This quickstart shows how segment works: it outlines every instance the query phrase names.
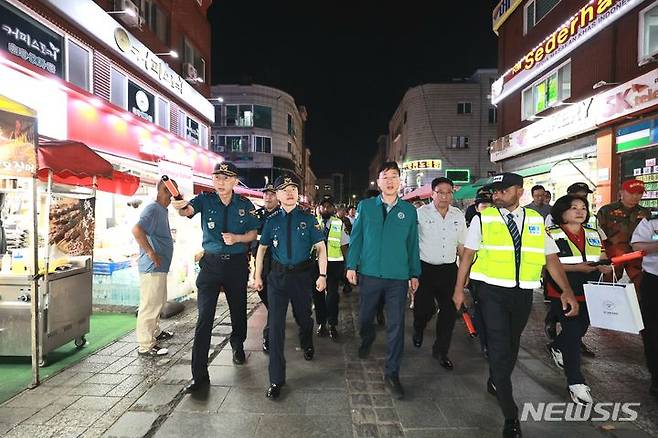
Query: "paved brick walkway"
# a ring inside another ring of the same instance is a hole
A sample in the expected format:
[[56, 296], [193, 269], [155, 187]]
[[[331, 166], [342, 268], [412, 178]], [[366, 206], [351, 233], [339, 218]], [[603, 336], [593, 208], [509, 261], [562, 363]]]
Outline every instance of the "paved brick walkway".
[[[12, 437], [152, 437], [325, 437], [499, 437], [502, 421], [497, 403], [484, 389], [488, 366], [480, 354], [477, 341], [467, 337], [460, 322], [455, 330], [451, 357], [456, 367], [452, 372], [442, 369], [430, 355], [432, 334], [428, 332], [422, 349], [412, 348], [410, 340], [410, 313], [407, 319], [406, 348], [401, 377], [408, 396], [404, 401], [393, 400], [383, 384], [384, 332], [381, 328], [369, 361], [360, 361], [356, 354], [358, 339], [355, 328], [357, 297], [355, 293], [341, 299], [341, 342], [315, 338], [316, 356], [312, 362], [304, 361], [298, 347], [295, 325], [289, 314], [286, 347], [288, 383], [280, 400], [273, 402], [263, 396], [268, 385], [267, 358], [260, 349], [260, 331], [267, 315], [254, 293], [249, 296], [249, 335], [246, 343], [247, 365], [233, 366], [227, 336], [231, 330], [225, 299], [220, 300], [213, 335], [210, 372], [212, 385], [206, 398], [196, 399], [181, 392], [190, 377], [191, 348], [196, 312], [193, 305], [170, 323], [177, 336], [168, 343], [171, 355], [155, 362], [137, 357], [133, 333], [46, 381], [37, 389], [24, 392], [0, 407], [0, 435]], [[636, 339], [593, 333], [589, 344], [597, 343], [598, 358], [586, 361], [585, 368], [597, 398], [606, 401], [637, 401], [641, 391], [646, 392], [646, 371], [642, 371], [641, 348]], [[540, 323], [544, 305], [538, 302], [525, 335], [514, 382], [518, 402], [567, 401], [563, 376], [551, 365], [544, 351]], [[522, 426], [526, 437], [652, 437], [638, 427], [655, 434], [654, 404], [645, 406], [643, 398], [637, 423], [557, 423], [527, 422]], [[610, 382], [613, 372], [623, 366], [623, 381]]]

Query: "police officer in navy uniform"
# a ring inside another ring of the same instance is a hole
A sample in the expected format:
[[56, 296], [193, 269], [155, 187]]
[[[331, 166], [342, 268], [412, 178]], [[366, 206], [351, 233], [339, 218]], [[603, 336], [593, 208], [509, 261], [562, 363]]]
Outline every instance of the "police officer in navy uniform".
[[280, 176], [275, 182], [277, 196], [282, 208], [267, 220], [263, 229], [256, 260], [256, 269], [254, 285], [257, 290], [263, 290], [263, 262], [266, 250], [271, 249], [271, 270], [267, 278], [269, 307], [268, 316], [270, 351], [269, 369], [270, 385], [265, 396], [271, 399], [277, 399], [286, 379], [284, 349], [286, 315], [289, 301], [300, 326], [300, 339], [305, 360], [312, 360], [314, 353], [313, 342], [312, 295], [311, 286], [314, 280], [312, 274], [314, 261], [311, 257], [311, 252], [314, 247], [318, 256], [319, 275], [315, 283], [316, 290], [322, 291], [326, 290], [327, 252], [321, 227], [314, 216], [301, 210], [298, 205], [299, 183], [293, 176]]
[[[262, 233], [262, 230], [265, 223], [268, 218], [279, 210], [279, 203], [276, 195], [276, 191], [273, 184], [267, 184], [263, 192], [263, 197], [264, 205], [256, 210], [255, 214], [259, 221], [260, 225], [258, 231], [259, 237]], [[267, 297], [267, 276], [270, 270], [271, 260], [270, 251], [266, 251], [263, 264], [263, 289], [258, 292], [260, 298], [266, 309], [269, 308]], [[263, 331], [263, 338], [262, 349], [267, 355], [269, 352], [269, 327], [267, 321]], [[259, 242], [255, 241], [252, 248], [254, 258], [255, 258]]]
[[172, 205], [178, 210], [180, 215], [191, 217], [201, 212], [204, 254], [199, 263], [201, 270], [196, 281], [198, 292], [198, 317], [192, 354], [192, 368], [193, 382], [185, 388], [186, 392], [194, 392], [209, 387], [209, 378], [207, 366], [211, 335], [220, 288], [224, 289], [229, 307], [232, 326], [230, 341], [233, 351], [233, 362], [238, 366], [246, 361], [243, 346], [247, 333], [246, 300], [248, 276], [248, 254], [249, 244], [257, 238], [258, 221], [253, 204], [247, 199], [234, 193], [233, 188], [238, 184], [238, 169], [233, 163], [223, 162], [215, 165], [213, 173], [213, 184], [216, 192], [203, 192], [189, 201], [184, 200], [172, 201]]

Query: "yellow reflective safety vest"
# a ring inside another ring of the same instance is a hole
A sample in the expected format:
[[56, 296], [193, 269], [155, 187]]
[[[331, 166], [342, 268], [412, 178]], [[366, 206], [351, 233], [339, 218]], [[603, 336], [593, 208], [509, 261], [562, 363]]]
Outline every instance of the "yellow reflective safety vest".
[[540, 281], [542, 269], [546, 262], [545, 251], [545, 230], [543, 217], [532, 209], [524, 208], [524, 218], [523, 225], [519, 231], [521, 236], [521, 254], [519, 266], [516, 266], [514, 245], [511, 234], [503, 217], [498, 208], [490, 207], [480, 213], [482, 233], [482, 239], [480, 248], [477, 254], [477, 258], [471, 269], [471, 278], [493, 285], [510, 288], [517, 287], [524, 289], [534, 289], [540, 287]]
[[558, 255], [562, 264], [575, 264], [585, 262], [596, 262], [600, 260], [601, 250], [602, 246], [600, 236], [597, 229], [588, 225], [584, 225], [585, 241], [585, 253], [581, 252], [580, 248], [569, 239], [568, 236], [560, 226], [556, 225], [548, 228], [547, 231], [551, 237], [555, 240], [560, 251]]
[[[343, 254], [341, 248], [342, 234], [344, 225], [341, 219], [333, 215], [329, 220], [329, 232], [327, 240], [327, 251], [328, 261], [344, 261]], [[322, 228], [323, 233], [324, 231], [324, 219], [320, 216], [317, 217], [318, 222]]]

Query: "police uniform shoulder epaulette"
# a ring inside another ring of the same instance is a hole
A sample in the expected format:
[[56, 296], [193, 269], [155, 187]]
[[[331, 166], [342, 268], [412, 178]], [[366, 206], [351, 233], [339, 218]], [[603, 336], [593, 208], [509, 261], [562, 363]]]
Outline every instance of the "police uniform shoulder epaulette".
[[268, 220], [272, 219], [276, 217], [281, 214], [279, 213], [283, 210], [279, 209], [274, 212], [275, 213], [270, 214], [267, 218]]
[[241, 201], [246, 202], [250, 202], [249, 199], [242, 195], [238, 195], [238, 199]]

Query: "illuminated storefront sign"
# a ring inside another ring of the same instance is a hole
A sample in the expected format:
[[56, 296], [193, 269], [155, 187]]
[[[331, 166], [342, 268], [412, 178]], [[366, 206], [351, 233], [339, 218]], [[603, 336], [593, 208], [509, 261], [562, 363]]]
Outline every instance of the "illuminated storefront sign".
[[417, 160], [405, 162], [402, 167], [402, 170], [422, 170], [427, 169], [440, 170], [442, 167], [442, 161], [438, 159], [427, 159], [425, 160]]
[[641, 3], [641, 0], [591, 0], [583, 8], [531, 50], [498, 79], [492, 86], [492, 103], [497, 104], [535, 77], [553, 65], [575, 49], [622, 16], [632, 8]]
[[507, 19], [513, 13], [516, 8], [522, 4], [523, 0], [501, 0], [496, 6], [493, 11], [492, 16], [492, 27], [494, 32], [498, 35], [498, 30]]
[[607, 120], [611, 120], [635, 112], [645, 109], [658, 104], [658, 68], [652, 71], [616, 87], [601, 95], [601, 106], [598, 113], [599, 123]]
[[38, 67], [62, 78], [64, 77], [64, 38], [45, 27], [17, 9], [1, 0], [0, 1], [0, 48]]
[[128, 82], [128, 107], [131, 112], [137, 116], [146, 120], [153, 124], [155, 120], [154, 116], [155, 112], [155, 99], [153, 95], [130, 80]]

